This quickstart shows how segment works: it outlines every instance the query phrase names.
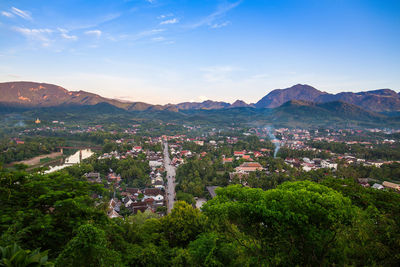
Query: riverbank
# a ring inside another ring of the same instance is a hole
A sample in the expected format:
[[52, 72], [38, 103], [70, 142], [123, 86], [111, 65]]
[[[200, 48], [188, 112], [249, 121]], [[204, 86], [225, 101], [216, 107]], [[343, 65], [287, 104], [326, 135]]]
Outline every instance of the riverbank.
[[44, 164], [48, 163], [48, 161], [44, 162], [42, 162], [40, 161], [47, 158], [50, 159], [55, 159], [64, 155], [63, 154], [62, 152], [53, 152], [53, 153], [41, 155], [37, 156], [33, 158], [17, 162], [14, 162], [9, 165], [11, 166], [17, 164], [24, 164], [30, 166], [32, 166]]

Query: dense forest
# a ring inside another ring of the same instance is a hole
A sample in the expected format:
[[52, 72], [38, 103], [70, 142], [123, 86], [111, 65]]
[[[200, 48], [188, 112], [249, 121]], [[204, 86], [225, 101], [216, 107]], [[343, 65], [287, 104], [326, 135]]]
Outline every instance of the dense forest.
[[[150, 212], [139, 213], [122, 219], [109, 219], [106, 215], [108, 194], [102, 186], [89, 183], [78, 173], [64, 171], [48, 175], [30, 174], [23, 171], [13, 171], [1, 169], [0, 176], [0, 244], [2, 253], [1, 266], [17, 266], [18, 262], [33, 262], [37, 266], [155, 266], [275, 266], [299, 265], [304, 266], [325, 265], [364, 265], [395, 266], [400, 263], [400, 195], [396, 193], [363, 188], [350, 179], [325, 178], [317, 182], [308, 181], [286, 182], [268, 191], [234, 185], [218, 189], [216, 197], [206, 203], [201, 212], [185, 202], [177, 202], [172, 212], [161, 218]], [[102, 199], [92, 198], [93, 193], [104, 195]]]

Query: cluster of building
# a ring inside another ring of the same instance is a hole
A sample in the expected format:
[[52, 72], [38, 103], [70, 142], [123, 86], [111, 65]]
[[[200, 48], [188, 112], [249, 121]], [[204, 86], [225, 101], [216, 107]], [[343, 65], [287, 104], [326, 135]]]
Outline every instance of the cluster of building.
[[130, 213], [135, 214], [139, 211], [144, 212], [148, 210], [152, 212], [157, 212], [158, 208], [165, 206], [164, 196], [164, 192], [157, 188], [146, 188], [142, 190], [138, 188], [126, 188], [121, 194], [121, 200], [115, 197], [111, 199], [108, 205], [108, 211], [107, 213], [110, 218], [118, 217], [123, 218], [120, 214], [122, 204]]
[[[393, 190], [400, 192], [400, 184], [395, 183], [387, 181], [384, 181], [382, 184], [378, 183], [372, 181], [372, 179], [366, 178], [359, 178], [358, 181], [358, 183], [364, 187], [369, 188], [369, 187], [380, 190], [386, 189]], [[374, 184], [371, 186], [372, 182]]]

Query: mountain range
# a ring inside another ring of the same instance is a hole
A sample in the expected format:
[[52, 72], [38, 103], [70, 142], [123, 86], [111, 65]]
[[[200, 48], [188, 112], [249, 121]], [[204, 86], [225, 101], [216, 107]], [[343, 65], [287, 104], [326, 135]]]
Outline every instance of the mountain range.
[[69, 91], [59, 86], [51, 84], [30, 82], [6, 82], [0, 84], [0, 105], [4, 107], [32, 108], [66, 106], [95, 105], [101, 103], [107, 103], [118, 108], [130, 111], [160, 111], [164, 110], [168, 111], [201, 110], [214, 110], [249, 107], [259, 109], [268, 108], [268, 109], [280, 107], [286, 103], [292, 101], [290, 105], [298, 105], [302, 106], [307, 105], [316, 108], [323, 103], [340, 102], [355, 106], [364, 110], [371, 112], [388, 114], [400, 112], [400, 95], [394, 91], [389, 89], [384, 89], [354, 93], [352, 92], [344, 92], [336, 94], [332, 94], [321, 91], [309, 85], [298, 84], [286, 89], [277, 89], [273, 90], [254, 104], [248, 104], [243, 101], [238, 100], [231, 104], [226, 102], [221, 102], [208, 100], [203, 102], [187, 102], [176, 104], [158, 105], [154, 105], [142, 102], [130, 102], [107, 98], [91, 93], [83, 91]]

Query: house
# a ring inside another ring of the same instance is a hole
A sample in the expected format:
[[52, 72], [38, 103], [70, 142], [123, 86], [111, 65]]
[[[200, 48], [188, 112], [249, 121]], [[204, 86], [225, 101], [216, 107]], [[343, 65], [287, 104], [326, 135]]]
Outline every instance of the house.
[[307, 172], [312, 170], [315, 169], [315, 165], [311, 163], [304, 162], [302, 165], [302, 169]]
[[333, 163], [325, 160], [321, 160], [321, 168], [326, 168], [338, 170], [337, 169], [338, 164], [337, 163]]
[[163, 181], [160, 181], [158, 180], [154, 182], [154, 187], [160, 189], [164, 189], [164, 185]]
[[160, 202], [164, 200], [164, 197], [160, 194], [156, 195], [158, 196], [154, 196], [151, 198], [155, 200], [154, 201]]
[[143, 194], [147, 196], [154, 196], [161, 195], [162, 193], [160, 189], [156, 188], [146, 188], [145, 190], [144, 188]]
[[120, 214], [113, 209], [114, 210], [112, 210], [108, 213], [108, 217], [111, 218], [123, 218]]
[[118, 183], [121, 181], [121, 177], [118, 173], [118, 175], [114, 173], [109, 173], [107, 177], [107, 179], [109, 182]]
[[127, 192], [132, 195], [138, 195], [142, 192], [137, 188], [126, 188], [126, 192]]
[[122, 216], [118, 214], [118, 212], [120, 208], [121, 203], [114, 199], [111, 199], [109, 203], [108, 210], [107, 214], [109, 218], [114, 218], [118, 217], [122, 218]]
[[200, 146], [203, 146], [204, 145], [204, 141], [196, 140], [195, 139], [194, 143]]
[[232, 163], [233, 162], [233, 158], [223, 158], [223, 163], [222, 161], [223, 164], [228, 163]]
[[384, 181], [382, 185], [386, 188], [394, 189], [395, 190], [400, 191], [400, 184], [398, 184], [390, 182]]
[[262, 153], [261, 153], [257, 151], [254, 152], [254, 157], [256, 157], [257, 158], [262, 156]]
[[141, 152], [142, 151], [142, 147], [140, 146], [134, 146], [132, 150], [134, 152]]
[[91, 173], [87, 173], [84, 175], [88, 180], [89, 182], [96, 183], [101, 183], [102, 181], [100, 175], [100, 173], [90, 172]]
[[253, 161], [250, 156], [251, 155], [243, 155], [242, 158], [249, 161]]
[[163, 162], [161, 161], [156, 160], [153, 160], [149, 161], [149, 164], [150, 168], [155, 168], [159, 167], [163, 165]]
[[130, 208], [134, 214], [137, 214], [138, 211], [144, 212], [145, 211], [148, 209], [148, 206], [146, 202], [145, 201], [141, 202], [142, 201], [138, 202], [135, 202], [131, 204]]
[[245, 155], [245, 151], [234, 151], [234, 156], [237, 157], [243, 157]]
[[244, 162], [244, 163], [234, 169], [238, 172], [253, 172], [258, 170], [261, 171], [264, 169], [261, 165], [260, 163], [256, 162]]
[[380, 184], [377, 183], [373, 184], [372, 188], [380, 190], [385, 189], [383, 188], [385, 187]]
[[184, 150], [182, 151], [181, 152], [181, 156], [191, 156], [192, 154], [192, 152], [190, 151]]
[[367, 178], [359, 178], [357, 179], [359, 184], [364, 187], [370, 187], [369, 182], [368, 184], [369, 179]]

